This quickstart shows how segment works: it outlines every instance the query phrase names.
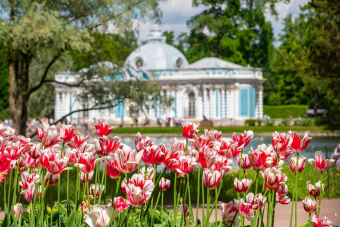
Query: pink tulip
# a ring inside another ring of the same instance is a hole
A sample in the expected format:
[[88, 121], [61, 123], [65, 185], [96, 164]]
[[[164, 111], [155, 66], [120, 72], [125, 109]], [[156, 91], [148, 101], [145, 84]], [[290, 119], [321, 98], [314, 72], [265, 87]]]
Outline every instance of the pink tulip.
[[241, 181], [236, 178], [234, 180], [234, 187], [237, 192], [241, 193], [245, 193], [248, 189], [250, 186], [252, 182], [252, 180], [246, 179], [242, 179]]
[[203, 182], [207, 188], [212, 190], [213, 189], [217, 188], [221, 182], [223, 175], [223, 173], [224, 172], [215, 170], [215, 171], [207, 169], [204, 169], [203, 174]]
[[75, 167], [80, 169], [84, 174], [88, 174], [94, 171], [95, 164], [102, 160], [99, 158], [100, 159], [95, 159], [95, 157], [93, 153], [90, 153], [87, 152], [79, 154], [79, 157], [77, 163], [74, 164]]
[[126, 186], [126, 191], [128, 200], [132, 207], [138, 207], [140, 206], [144, 203], [151, 198], [151, 195], [154, 188], [154, 183], [150, 180], [144, 180], [144, 176], [140, 174], [134, 174], [129, 180], [129, 182]]
[[184, 154], [180, 156], [178, 160], [179, 162], [178, 168], [176, 169], [177, 175], [177, 177], [183, 177], [192, 171], [196, 164], [196, 159], [190, 156]]
[[264, 176], [265, 185], [267, 189], [271, 189], [273, 190], [279, 187], [285, 183], [287, 179], [287, 176], [275, 167], [271, 167], [273, 168], [267, 168], [264, 172], [263, 174]]
[[31, 174], [25, 171], [26, 172], [21, 173], [21, 179], [18, 184], [23, 189], [28, 189], [28, 188], [33, 186], [37, 183], [40, 182], [40, 179], [38, 174], [34, 174], [34, 173]]
[[163, 176], [159, 182], [159, 187], [161, 191], [167, 191], [169, 189], [170, 185], [170, 180], [166, 179], [165, 180]]
[[304, 210], [308, 213], [312, 213], [315, 212], [316, 208], [316, 201], [312, 199], [309, 197], [304, 197], [306, 198], [302, 201]]
[[291, 149], [294, 152], [299, 153], [304, 150], [306, 149], [310, 142], [312, 138], [307, 136], [309, 135], [309, 133], [308, 131], [307, 131], [304, 136], [303, 139], [300, 139], [296, 132], [293, 132], [291, 136], [292, 136]]
[[238, 143], [238, 147], [239, 146], [243, 145], [244, 148], [247, 146], [253, 137], [253, 131], [249, 130], [250, 131], [244, 131], [244, 134], [240, 133], [241, 134], [233, 133], [232, 135], [232, 139], [233, 141]]
[[305, 184], [307, 184], [307, 188], [309, 193], [312, 197], [319, 197], [322, 192], [324, 192], [324, 185], [323, 183], [321, 188], [321, 181], [318, 181], [315, 185], [315, 186], [311, 184], [311, 182], [309, 181]]
[[138, 153], [134, 150], [133, 150], [128, 146], [124, 144], [122, 147], [123, 148], [119, 148], [114, 155], [117, 161], [117, 167], [121, 173], [127, 173], [131, 172], [136, 169], [139, 164], [139, 160], [140, 162], [142, 155], [143, 157], [143, 151], [142, 151]]
[[223, 219], [228, 223], [226, 224], [231, 224], [233, 219], [236, 214], [237, 210], [238, 212], [238, 207], [239, 201], [234, 199], [228, 203], [222, 203], [220, 204], [222, 211], [222, 215]]
[[59, 129], [59, 135], [60, 133], [59, 139], [66, 143], [70, 142], [73, 137], [75, 132], [74, 131], [74, 126], [72, 125], [66, 125], [62, 124]]
[[254, 218], [254, 213], [252, 208], [252, 204], [250, 203], [245, 202], [242, 198], [239, 202], [238, 207], [238, 212], [240, 216], [247, 219], [248, 220], [250, 220]]
[[50, 147], [54, 145], [60, 141], [57, 129], [56, 130], [56, 126], [50, 126], [48, 123], [44, 122], [41, 124], [37, 122], [36, 130], [39, 137], [43, 146], [46, 148]]
[[99, 138], [99, 142], [101, 149], [103, 152], [102, 156], [103, 155], [106, 155], [111, 153], [115, 153], [117, 150], [118, 149], [122, 147], [121, 142], [121, 141], [120, 137], [117, 136], [113, 137], [109, 135], [109, 136], [101, 138]]
[[314, 227], [331, 227], [332, 222], [326, 217], [324, 217], [324, 218], [320, 220], [317, 215], [313, 215], [311, 219], [312, 222]]
[[110, 129], [110, 126], [108, 122], [106, 121], [103, 122], [99, 121], [95, 126], [97, 134], [100, 137], [107, 136], [116, 128], [112, 127]]
[[91, 197], [92, 196], [95, 198], [99, 198], [100, 194], [100, 190], [103, 194], [105, 186], [104, 185], [100, 185], [99, 183], [95, 184], [91, 184], [89, 189], [89, 193]]
[[145, 176], [147, 180], [153, 180], [154, 178], [155, 171], [154, 168], [150, 167], [148, 167], [146, 173], [145, 172], [145, 167], [143, 167], [140, 171], [140, 175], [141, 173], [144, 177], [145, 179]]
[[307, 160], [310, 162], [314, 162], [316, 167], [319, 171], [324, 171], [330, 168], [330, 167], [335, 161], [335, 160], [331, 158], [332, 159], [326, 159], [321, 151], [316, 151], [315, 155], [315, 159], [311, 159]]
[[[307, 159], [305, 158], [307, 157], [301, 156], [300, 155], [298, 162], [298, 171], [299, 173], [303, 171], [305, 167]], [[296, 159], [298, 158], [293, 156], [290, 160], [290, 168], [293, 173], [296, 173], [296, 161], [297, 163]]]
[[93, 171], [88, 174], [86, 174], [82, 172], [80, 172], [80, 179], [81, 183], [85, 184], [86, 183], [86, 179], [87, 177], [87, 181], [90, 182], [91, 182], [94, 174], [94, 171]]
[[86, 140], [88, 137], [89, 136], [84, 137], [84, 135], [79, 132], [75, 132], [70, 142], [67, 143], [68, 146], [72, 148], [80, 148]]
[[200, 125], [197, 125], [193, 123], [189, 122], [185, 123], [182, 122], [182, 134], [183, 138], [188, 139], [192, 139], [196, 136], [197, 136], [199, 130], [198, 127]]
[[117, 179], [119, 178], [121, 174], [118, 168], [117, 167], [117, 160], [112, 156], [104, 156], [103, 159], [105, 163], [106, 167], [106, 172], [109, 177], [113, 179]]
[[13, 212], [16, 217], [21, 217], [23, 214], [23, 207], [21, 203], [18, 203], [14, 205]]
[[53, 175], [49, 172], [48, 171], [45, 177], [45, 186], [53, 186], [57, 184], [60, 178], [60, 175], [59, 174]]
[[115, 197], [113, 202], [114, 208], [114, 210], [118, 212], [122, 212], [126, 210], [130, 205], [128, 200], [126, 200], [121, 196], [117, 197]]
[[[244, 170], [246, 170], [252, 167], [248, 154], [242, 154], [242, 163], [241, 168]], [[237, 159], [238, 166], [240, 166], [240, 154], [239, 156], [238, 154]]]
[[278, 154], [282, 154], [286, 153], [287, 150], [289, 150], [289, 147], [292, 141], [292, 139], [290, 133], [286, 134], [286, 133], [279, 134], [279, 133], [275, 131], [273, 134], [272, 139], [272, 144], [274, 151]]

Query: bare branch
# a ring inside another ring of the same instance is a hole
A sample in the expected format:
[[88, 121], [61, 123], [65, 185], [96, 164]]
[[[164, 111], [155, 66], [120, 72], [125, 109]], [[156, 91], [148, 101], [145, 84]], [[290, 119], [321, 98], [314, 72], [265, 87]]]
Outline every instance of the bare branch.
[[64, 82], [57, 81], [53, 80], [45, 80], [44, 83], [54, 83], [67, 86], [70, 87], [77, 87], [81, 85], [84, 81], [84, 79], [79, 82], [75, 84], [71, 84]]

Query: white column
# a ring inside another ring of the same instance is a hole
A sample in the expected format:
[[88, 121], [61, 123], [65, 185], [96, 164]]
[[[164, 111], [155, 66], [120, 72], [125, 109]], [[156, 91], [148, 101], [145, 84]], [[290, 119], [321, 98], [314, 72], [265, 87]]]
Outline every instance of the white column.
[[203, 115], [207, 118], [209, 118], [209, 114], [208, 112], [209, 108], [209, 104], [208, 97], [207, 88], [203, 87]]
[[226, 118], [226, 98], [225, 100], [226, 91], [224, 87], [222, 87], [221, 90], [221, 116], [222, 120], [224, 118]]
[[226, 91], [226, 116], [227, 118], [231, 118], [231, 111], [230, 113], [231, 107], [231, 100], [230, 102], [231, 91], [232, 90], [228, 89]]
[[259, 118], [261, 118], [262, 120], [263, 116], [263, 94], [262, 87], [259, 91]]
[[210, 103], [209, 110], [209, 119], [213, 119], [215, 118], [214, 114], [215, 102], [214, 93], [214, 89], [212, 86], [210, 89], [210, 96], [209, 105]]

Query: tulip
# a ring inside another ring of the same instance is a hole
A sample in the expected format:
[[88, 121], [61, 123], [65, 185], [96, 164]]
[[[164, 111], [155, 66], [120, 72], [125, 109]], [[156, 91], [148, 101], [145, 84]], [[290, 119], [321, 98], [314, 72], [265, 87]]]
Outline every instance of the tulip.
[[285, 184], [282, 185], [278, 188], [277, 193], [281, 195], [282, 196], [283, 196], [287, 195], [288, 191], [288, 186]]
[[84, 153], [79, 154], [79, 157], [77, 163], [74, 164], [74, 166], [80, 169], [84, 174], [88, 174], [94, 171], [95, 163], [99, 162], [102, 159], [95, 159], [95, 156], [91, 153], [86, 152]]
[[69, 158], [68, 159], [68, 164], [70, 164], [70, 165], [75, 163], [78, 157], [78, 151], [76, 149], [66, 148], [65, 151], [65, 157]]
[[[89, 207], [87, 202], [81, 202], [81, 206], [80, 207], [81, 211], [83, 211], [86, 215], [89, 211]], [[92, 205], [91, 207], [93, 207]]]
[[253, 131], [251, 130], [248, 131], [244, 131], [244, 134], [239, 133], [241, 134], [233, 133], [232, 135], [232, 139], [233, 141], [238, 143], [238, 147], [239, 146], [243, 145], [244, 148], [247, 146], [253, 137]]
[[210, 168], [211, 164], [212, 165], [216, 158], [216, 152], [214, 152], [214, 149], [207, 147], [209, 146], [204, 146], [200, 151], [199, 153], [198, 160], [199, 163], [202, 168]]
[[222, 171], [223, 175], [224, 174], [229, 171], [232, 167], [231, 165], [232, 163], [232, 159], [229, 159], [224, 156], [219, 155], [215, 155], [215, 157], [214, 158], [210, 158], [207, 163], [207, 168], [211, 168], [213, 170]]
[[167, 191], [169, 189], [170, 185], [170, 180], [166, 179], [165, 180], [163, 176], [159, 182], [159, 187], [161, 191]]
[[244, 145], [243, 144], [239, 145], [239, 143], [231, 140], [229, 139], [224, 138], [219, 142], [214, 142], [214, 148], [218, 153], [219, 154], [231, 159], [234, 158], [239, 155], [242, 150], [244, 147]]
[[21, 203], [18, 203], [14, 205], [14, 207], [13, 212], [16, 217], [21, 217], [23, 214], [23, 207]]
[[183, 211], [183, 206], [180, 205], [180, 206], [182, 209], [182, 213], [184, 213], [184, 217], [187, 219], [189, 216], [189, 208], [187, 204], [184, 205], [184, 209]]
[[331, 158], [332, 159], [326, 159], [321, 151], [316, 151], [315, 155], [315, 159], [309, 159], [307, 160], [311, 163], [314, 162], [316, 167], [319, 171], [324, 171], [330, 168], [330, 167], [335, 161], [335, 160]]
[[67, 145], [72, 148], [80, 148], [86, 140], [88, 137], [89, 136], [84, 137], [84, 135], [79, 132], [75, 132], [71, 140], [71, 141], [68, 142]]
[[304, 197], [306, 198], [302, 201], [304, 210], [308, 213], [312, 213], [315, 212], [316, 208], [316, 201], [312, 199], [309, 197]]
[[94, 171], [93, 171], [88, 174], [86, 174], [82, 172], [80, 172], [80, 179], [83, 184], [87, 183], [86, 182], [86, 178], [87, 176], [87, 181], [90, 182], [91, 182], [94, 174]]
[[287, 196], [281, 196], [280, 194], [276, 193], [276, 201], [277, 201], [281, 204], [286, 205], [290, 203], [291, 201], [291, 199]]
[[142, 161], [147, 165], [152, 165], [156, 164], [157, 160], [160, 161], [162, 161], [164, 158], [164, 153], [161, 148], [162, 147], [155, 145], [153, 145], [149, 147], [145, 147], [143, 151]]
[[198, 127], [198, 126], [200, 126], [193, 123], [189, 122], [187, 123], [182, 123], [182, 134], [183, 138], [188, 139], [192, 139], [196, 136], [197, 136], [199, 130]]
[[35, 185], [33, 184], [34, 185], [30, 185], [25, 189], [20, 192], [20, 194], [22, 194], [25, 200], [28, 202], [32, 201], [33, 197], [34, 199], [35, 189]]
[[234, 199], [228, 203], [220, 203], [220, 204], [222, 211], [222, 215], [223, 219], [228, 223], [226, 224], [231, 224], [233, 219], [236, 214], [237, 210], [238, 212], [238, 207], [239, 201]]
[[211, 142], [216, 141], [220, 142], [222, 138], [222, 132], [220, 131], [218, 131], [214, 129], [211, 129], [209, 132], [206, 128], [204, 131], [204, 136], [210, 137], [209, 138], [209, 139]]
[[60, 178], [60, 175], [59, 174], [53, 175], [49, 172], [48, 171], [45, 177], [45, 186], [53, 186], [57, 184]]
[[114, 210], [112, 215], [112, 207], [107, 207], [104, 205], [101, 206], [96, 204], [91, 211], [87, 213], [87, 215], [85, 219], [85, 223], [86, 223], [91, 227], [105, 227], [109, 226], [111, 221], [110, 217], [114, 218], [116, 216]]
[[291, 136], [292, 138], [291, 146], [291, 150], [294, 152], [299, 153], [304, 150], [306, 149], [310, 142], [312, 138], [313, 137], [308, 137], [309, 133], [308, 131], [307, 131], [304, 136], [303, 139], [300, 139], [296, 132], [293, 132]]
[[70, 142], [73, 137], [75, 132], [74, 131], [74, 126], [72, 125], [66, 125], [62, 124], [59, 129], [59, 135], [60, 133], [59, 139], [66, 143]]
[[289, 132], [288, 134], [285, 133], [279, 134], [279, 133], [275, 131], [273, 134], [272, 139], [272, 146], [274, 150], [277, 154], [284, 154], [288, 149], [289, 151], [289, 147], [292, 141], [292, 138]]
[[121, 182], [121, 188], [123, 193], [127, 195], [126, 189], [127, 185], [127, 180], [125, 177]]
[[178, 160], [179, 162], [178, 168], [176, 169], [177, 175], [177, 177], [183, 177], [192, 171], [196, 164], [196, 159], [187, 155], [184, 155], [184, 154], [180, 156]]
[[318, 198], [323, 191], [324, 193], [324, 185], [323, 183], [321, 188], [321, 181], [318, 181], [315, 185], [315, 186], [311, 184], [311, 182], [309, 181], [305, 184], [307, 184], [307, 188], [310, 195], [316, 198], [317, 196]]
[[254, 218], [254, 213], [252, 208], [252, 204], [245, 202], [242, 198], [239, 202], [238, 207], [238, 212], [240, 216], [247, 219], [248, 220], [250, 220]]
[[15, 163], [14, 167], [16, 170], [17, 166], [19, 169], [18, 170], [19, 173], [22, 173], [27, 168], [25, 160], [25, 156], [23, 155], [22, 154], [19, 160], [19, 167], [18, 167], [18, 163]]
[[117, 160], [112, 156], [104, 156], [103, 159], [105, 163], [106, 167], [106, 172], [109, 177], [113, 179], [117, 179], [119, 178], [121, 174], [118, 168], [117, 167]]
[[252, 181], [253, 180], [246, 179], [242, 179], [241, 181], [236, 178], [234, 180], [234, 187], [237, 192], [242, 193], [246, 192], [250, 186]]
[[78, 148], [78, 153], [93, 153], [91, 154], [96, 155], [97, 151], [97, 146], [94, 144], [89, 143], [88, 141], [84, 141], [84, 143], [80, 146], [82, 147]]
[[31, 158], [31, 156], [27, 155], [25, 155], [25, 166], [28, 168], [34, 168], [38, 167], [39, 163], [39, 159], [35, 160], [36, 159]]
[[262, 209], [262, 208], [264, 205], [266, 201], [266, 197], [265, 197], [260, 193], [259, 193], [256, 195], [255, 196], [252, 203], [252, 209], [256, 211], [257, 210]]
[[33, 174], [35, 173], [30, 174], [29, 172], [23, 171], [25, 172], [21, 173], [21, 179], [18, 184], [22, 189], [26, 189], [33, 186], [37, 183], [40, 182], [40, 179], [38, 174]]
[[61, 157], [61, 155], [58, 150], [58, 153], [55, 153], [56, 150], [47, 149], [42, 152], [43, 153], [40, 158], [40, 162], [42, 166], [43, 167], [47, 169], [48, 171], [49, 172], [54, 175], [60, 174], [65, 171], [68, 170], [73, 169], [70, 167], [66, 167], [68, 163], [69, 159], [69, 158], [65, 156]]
[[1, 174], [0, 172], [0, 183], [2, 183], [6, 180], [7, 174], [6, 172], [2, 172]]
[[97, 134], [100, 137], [107, 136], [116, 128], [112, 127], [110, 129], [110, 126], [108, 122], [106, 121], [103, 122], [99, 121], [95, 126]]
[[179, 166], [179, 156], [184, 152], [181, 150], [177, 149], [177, 147], [171, 146], [170, 148], [166, 149], [164, 159], [164, 163], [166, 167], [172, 171], [176, 171]]
[[[299, 156], [298, 165], [298, 172], [302, 172], [305, 167], [307, 159], [305, 158], [307, 157], [302, 156], [300, 158]], [[290, 160], [290, 168], [293, 173], [296, 173], [296, 159], [298, 158], [293, 156]]]
[[154, 183], [150, 180], [144, 180], [144, 176], [141, 174], [135, 174], [130, 178], [129, 182], [126, 186], [126, 191], [128, 200], [131, 206], [135, 207], [139, 207], [140, 206], [144, 203], [151, 198], [151, 195], [154, 188]]
[[111, 137], [110, 135], [105, 138], [99, 138], [99, 142], [101, 149], [103, 152], [102, 156], [103, 155], [106, 155], [111, 153], [115, 153], [117, 150], [117, 149], [121, 148], [121, 140], [119, 136]]
[[138, 132], [135, 136], [135, 147], [137, 152], [139, 152], [144, 149], [145, 145], [145, 143], [143, 139], [141, 134]]
[[259, 170], [263, 168], [263, 159], [261, 157], [262, 151], [261, 151], [257, 149], [254, 151], [251, 147], [251, 149], [248, 153], [248, 157], [251, 164], [254, 170]]
[[204, 169], [203, 174], [203, 182], [207, 188], [211, 190], [217, 188], [219, 185], [221, 181], [223, 176], [223, 172], [221, 171], [215, 170], [215, 171], [207, 169]]
[[[248, 154], [243, 154], [242, 157], [242, 163], [241, 167], [242, 169], [246, 170], [252, 167]], [[239, 156], [238, 154], [237, 159], [238, 166], [240, 166], [240, 154]]]
[[3, 153], [1, 154], [0, 155], [0, 172], [5, 172], [9, 167], [11, 163], [11, 160], [8, 154], [7, 153]]
[[133, 150], [128, 146], [124, 144], [122, 147], [123, 148], [119, 148], [114, 155], [117, 161], [117, 166], [120, 172], [124, 173], [128, 173], [131, 172], [136, 169], [142, 156], [143, 156], [143, 151], [142, 151], [138, 153], [134, 150]]
[[104, 191], [105, 186], [104, 185], [100, 185], [99, 183], [96, 184], [91, 184], [90, 187], [89, 192], [90, 196], [93, 196], [95, 198], [99, 198], [100, 192], [100, 190], [102, 194]]
[[145, 167], [144, 167], [140, 170], [140, 174], [141, 174], [145, 177], [146, 177], [147, 180], [153, 180], [154, 178], [154, 172], [155, 172], [154, 168], [152, 168], [148, 167], [146, 173], [145, 172]]
[[114, 210], [118, 212], [122, 212], [126, 210], [129, 206], [130, 205], [128, 200], [126, 200], [121, 196], [117, 197], [115, 197], [113, 202], [112, 202], [114, 206]]
[[318, 216], [317, 215], [313, 215], [311, 219], [312, 223], [313, 223], [314, 227], [331, 227], [332, 225], [331, 226], [332, 222], [326, 217], [324, 217], [324, 218], [320, 220]]
[[274, 190], [275, 189], [279, 187], [285, 183], [287, 179], [287, 176], [278, 169], [274, 167], [270, 168], [268, 168], [264, 171], [263, 176], [264, 174], [264, 179], [266, 188]]
[[201, 135], [200, 137], [195, 136], [194, 139], [191, 140], [192, 145], [194, 149], [200, 152], [201, 150], [204, 146], [208, 146], [210, 142], [210, 140], [208, 136]]
[[56, 126], [50, 126], [48, 123], [44, 122], [41, 124], [37, 122], [36, 130], [39, 137], [43, 146], [46, 148], [50, 147], [54, 145], [60, 141], [57, 129], [56, 130]]

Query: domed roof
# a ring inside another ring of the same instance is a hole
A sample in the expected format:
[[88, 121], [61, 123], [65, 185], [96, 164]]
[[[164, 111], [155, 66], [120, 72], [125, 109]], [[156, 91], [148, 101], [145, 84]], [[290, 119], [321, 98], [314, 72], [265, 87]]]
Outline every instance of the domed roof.
[[188, 66], [188, 62], [184, 55], [180, 51], [174, 47], [165, 43], [166, 38], [162, 34], [161, 30], [158, 25], [153, 25], [150, 31], [150, 34], [147, 38], [147, 43], [138, 48], [131, 53], [125, 62], [125, 66], [129, 68], [132, 73], [138, 73], [142, 71], [149, 70], [156, 70], [177, 69], [184, 68]]

